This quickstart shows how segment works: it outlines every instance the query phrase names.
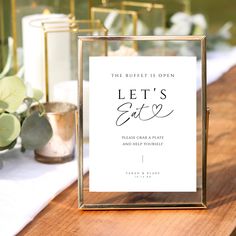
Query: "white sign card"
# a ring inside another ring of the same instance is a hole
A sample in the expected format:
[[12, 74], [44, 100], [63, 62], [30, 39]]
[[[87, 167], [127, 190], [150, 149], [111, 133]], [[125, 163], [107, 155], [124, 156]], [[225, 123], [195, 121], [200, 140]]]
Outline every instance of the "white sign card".
[[90, 91], [89, 100], [89, 146], [90, 168], [89, 191], [94, 192], [196, 192], [196, 78], [197, 74], [196, 57], [173, 56], [157, 57], [140, 57], [89, 57], [89, 64]]

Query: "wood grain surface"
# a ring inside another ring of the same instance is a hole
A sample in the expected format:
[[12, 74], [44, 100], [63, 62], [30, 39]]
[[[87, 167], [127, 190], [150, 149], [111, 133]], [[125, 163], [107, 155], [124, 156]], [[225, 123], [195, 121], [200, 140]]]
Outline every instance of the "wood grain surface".
[[154, 210], [110, 211], [79, 211], [77, 208], [77, 184], [75, 183], [70, 187], [54, 199], [19, 235], [31, 235], [35, 236], [40, 235], [67, 235], [90, 236], [156, 236], [160, 235], [171, 236], [179, 235], [198, 236], [209, 236], [213, 235], [226, 236], [231, 234], [236, 226], [236, 66], [224, 75], [216, 82], [208, 86], [208, 105], [211, 109], [210, 122], [208, 154], [208, 178], [207, 188], [208, 210]]

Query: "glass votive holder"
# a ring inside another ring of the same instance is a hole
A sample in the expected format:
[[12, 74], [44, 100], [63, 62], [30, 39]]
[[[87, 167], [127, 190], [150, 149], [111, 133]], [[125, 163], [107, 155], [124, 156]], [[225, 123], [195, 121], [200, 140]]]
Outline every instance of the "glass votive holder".
[[[74, 158], [76, 138], [76, 113], [77, 107], [73, 104], [61, 102], [51, 102], [43, 104], [45, 109], [45, 114], [53, 130], [53, 134], [51, 138], [47, 144], [41, 148], [35, 150], [35, 159], [40, 162], [47, 163], [62, 163], [70, 161]], [[39, 106], [34, 106], [31, 110], [39, 110]]]

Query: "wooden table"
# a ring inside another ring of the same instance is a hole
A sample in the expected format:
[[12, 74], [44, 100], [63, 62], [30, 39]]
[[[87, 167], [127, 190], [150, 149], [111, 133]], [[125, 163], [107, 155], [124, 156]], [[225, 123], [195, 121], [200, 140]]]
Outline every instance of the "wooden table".
[[136, 236], [169, 235], [173, 236], [178, 235], [202, 236], [218, 235], [226, 236], [231, 234], [236, 226], [236, 67], [234, 67], [216, 82], [208, 87], [208, 105], [211, 109], [209, 137], [208, 160], [208, 181], [207, 185], [208, 191], [208, 210], [156, 210], [114, 211], [79, 211], [77, 208], [77, 184], [75, 183], [52, 201], [19, 235], [41, 236], [48, 235], [67, 235], [90, 236]]

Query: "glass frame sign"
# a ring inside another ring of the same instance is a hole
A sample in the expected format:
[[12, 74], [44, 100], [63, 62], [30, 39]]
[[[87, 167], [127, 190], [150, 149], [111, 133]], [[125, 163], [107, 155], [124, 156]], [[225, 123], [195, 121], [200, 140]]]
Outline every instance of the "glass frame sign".
[[[206, 208], [206, 161], [208, 114], [206, 103], [206, 36], [108, 36], [84, 37], [78, 37], [79, 67], [78, 92], [78, 120], [79, 178], [79, 209], [148, 209], [177, 208]], [[84, 172], [83, 159], [87, 155], [89, 159], [89, 170]], [[132, 48], [133, 42], [138, 45], [137, 49]]]

